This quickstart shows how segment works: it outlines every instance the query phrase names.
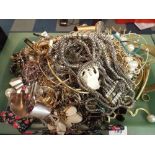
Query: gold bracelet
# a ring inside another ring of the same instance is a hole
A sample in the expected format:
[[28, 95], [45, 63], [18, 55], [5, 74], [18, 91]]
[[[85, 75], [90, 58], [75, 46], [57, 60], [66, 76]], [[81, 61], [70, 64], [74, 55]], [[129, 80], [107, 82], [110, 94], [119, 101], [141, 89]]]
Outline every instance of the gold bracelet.
[[68, 85], [58, 77], [52, 68], [51, 68], [49, 60], [47, 58], [47, 63], [50, 70], [54, 77], [62, 84], [69, 89], [78, 93], [86, 94], [90, 93], [88, 92], [81, 91], [81, 89], [77, 89], [73, 88]]

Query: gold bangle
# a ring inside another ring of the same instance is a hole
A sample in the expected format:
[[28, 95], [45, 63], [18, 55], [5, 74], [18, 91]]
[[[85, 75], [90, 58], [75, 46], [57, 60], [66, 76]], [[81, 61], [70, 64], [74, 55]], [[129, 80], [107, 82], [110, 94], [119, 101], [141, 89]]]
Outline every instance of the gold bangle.
[[142, 79], [143, 82], [139, 92], [138, 93], [137, 98], [136, 96], [136, 100], [138, 100], [143, 92], [145, 88], [146, 84], [147, 83], [150, 71], [150, 65], [148, 65], [144, 68], [143, 81]]
[[53, 81], [49, 79], [49, 78], [42, 69], [40, 65], [41, 64], [38, 64], [41, 71], [48, 81], [49, 81], [56, 85], [57, 84]]
[[58, 77], [52, 68], [51, 69], [50, 63], [48, 59], [46, 59], [47, 61], [48, 66], [50, 70], [53, 75], [58, 81], [69, 89], [78, 93], [87, 94], [90, 92], [86, 92], [80, 90], [82, 89], [75, 89], [71, 87], [68, 85]]
[[[155, 46], [154, 46], [147, 44], [141, 44], [141, 45], [140, 49], [147, 52], [149, 51], [150, 54], [155, 57]], [[134, 43], [132, 43], [136, 46], [140, 46], [138, 44]]]

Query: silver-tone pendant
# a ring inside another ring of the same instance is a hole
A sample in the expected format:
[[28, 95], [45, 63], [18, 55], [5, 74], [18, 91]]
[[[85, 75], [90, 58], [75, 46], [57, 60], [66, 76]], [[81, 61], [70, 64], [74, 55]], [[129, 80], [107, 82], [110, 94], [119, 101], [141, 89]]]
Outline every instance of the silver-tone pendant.
[[83, 69], [83, 71], [81, 71], [81, 77], [84, 82], [87, 86], [88, 87], [92, 89], [92, 90], [96, 90], [100, 88], [99, 77], [99, 72], [98, 67], [94, 65], [93, 67], [88, 67], [90, 68]]

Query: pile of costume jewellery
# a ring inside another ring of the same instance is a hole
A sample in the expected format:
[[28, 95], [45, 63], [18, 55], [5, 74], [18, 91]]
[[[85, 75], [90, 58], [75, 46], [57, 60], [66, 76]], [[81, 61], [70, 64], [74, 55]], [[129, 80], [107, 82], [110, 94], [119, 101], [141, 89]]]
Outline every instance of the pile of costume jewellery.
[[[145, 39], [138, 35], [130, 33], [126, 34], [121, 34], [106, 28], [102, 22], [98, 22], [95, 26], [86, 26], [76, 27], [76, 31], [57, 36], [51, 36], [45, 32], [41, 34], [33, 34], [38, 37], [38, 41], [32, 41], [28, 39], [24, 39], [27, 46], [17, 53], [13, 54], [11, 59], [12, 61], [11, 71], [15, 76], [9, 83], [11, 87], [7, 89], [5, 93], [8, 98], [10, 109], [14, 115], [18, 116], [21, 118], [26, 118], [30, 121], [37, 119], [41, 121], [44, 125], [49, 134], [91, 134], [98, 130], [102, 130], [104, 124], [109, 123], [113, 119], [120, 121], [124, 121], [125, 117], [123, 116], [127, 113], [134, 117], [139, 110], [144, 110], [147, 114], [147, 120], [150, 122], [155, 122], [155, 116], [151, 114], [143, 108], [138, 109], [135, 113], [131, 111], [135, 105], [137, 100], [141, 97], [148, 79], [150, 68], [148, 61], [149, 53], [149, 49], [143, 47], [143, 56], [138, 54], [139, 47], [141, 46], [140, 41], [145, 41]], [[148, 99], [145, 94], [145, 99]]]

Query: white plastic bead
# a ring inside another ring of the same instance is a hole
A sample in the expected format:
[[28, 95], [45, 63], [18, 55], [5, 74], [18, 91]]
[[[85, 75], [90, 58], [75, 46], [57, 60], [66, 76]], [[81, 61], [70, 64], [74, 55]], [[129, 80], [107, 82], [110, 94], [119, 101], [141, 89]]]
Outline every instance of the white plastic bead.
[[154, 123], [155, 121], [155, 115], [151, 114], [147, 116], [147, 120], [151, 123]]
[[132, 72], [136, 71], [135, 70], [138, 66], [138, 65], [137, 61], [130, 61], [129, 63], [130, 71]]
[[129, 52], [132, 52], [135, 48], [133, 44], [130, 44], [126, 47], [128, 47]]
[[9, 89], [6, 89], [5, 93], [6, 97], [10, 98], [11, 93], [15, 92], [16, 91], [12, 88], [7, 88]]

